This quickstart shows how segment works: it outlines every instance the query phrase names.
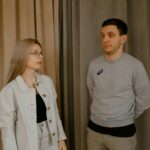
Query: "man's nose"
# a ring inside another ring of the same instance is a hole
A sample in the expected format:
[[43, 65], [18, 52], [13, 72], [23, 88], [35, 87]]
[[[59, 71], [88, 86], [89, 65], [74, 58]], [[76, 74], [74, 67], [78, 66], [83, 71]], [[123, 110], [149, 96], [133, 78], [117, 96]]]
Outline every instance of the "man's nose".
[[105, 42], [106, 42], [110, 39], [109, 38], [106, 34], [106, 36], [104, 36], [102, 41]]

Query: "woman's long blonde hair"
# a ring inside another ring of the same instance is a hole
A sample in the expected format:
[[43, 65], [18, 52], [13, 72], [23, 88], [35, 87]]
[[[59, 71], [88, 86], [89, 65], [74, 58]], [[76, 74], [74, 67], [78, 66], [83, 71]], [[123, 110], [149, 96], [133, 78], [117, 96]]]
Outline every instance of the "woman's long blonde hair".
[[38, 44], [41, 48], [41, 45], [39, 41], [35, 39], [27, 38], [29, 39], [24, 39], [18, 42], [15, 47], [14, 50], [13, 55], [11, 61], [10, 68], [9, 70], [7, 83], [8, 83], [13, 80], [19, 75], [21, 75], [24, 71], [26, 66], [26, 62], [28, 54], [31, 48], [34, 44]]

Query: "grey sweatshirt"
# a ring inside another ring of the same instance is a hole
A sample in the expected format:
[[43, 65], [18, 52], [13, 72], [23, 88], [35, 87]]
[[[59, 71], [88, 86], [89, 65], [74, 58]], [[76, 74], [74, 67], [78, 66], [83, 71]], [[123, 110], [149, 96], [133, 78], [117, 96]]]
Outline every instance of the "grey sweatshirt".
[[92, 101], [91, 108], [91, 114], [90, 119], [97, 124], [102, 126], [109, 127], [118, 127], [128, 125], [134, 123], [134, 120], [140, 115], [148, 108], [150, 107], [150, 83], [147, 74], [143, 65], [139, 60], [131, 56], [126, 53], [122, 53], [124, 54], [117, 60], [112, 62], [104, 60], [104, 56], [100, 56], [92, 61], [89, 66], [87, 78], [87, 84]]

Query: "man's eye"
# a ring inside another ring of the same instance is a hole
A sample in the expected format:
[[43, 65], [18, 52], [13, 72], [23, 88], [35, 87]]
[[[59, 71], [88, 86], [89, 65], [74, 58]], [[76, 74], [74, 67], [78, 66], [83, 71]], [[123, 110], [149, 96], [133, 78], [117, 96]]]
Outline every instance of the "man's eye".
[[109, 37], [114, 37], [114, 34], [110, 33], [112, 34], [109, 34]]
[[102, 33], [101, 36], [102, 40], [104, 37], [104, 35]]

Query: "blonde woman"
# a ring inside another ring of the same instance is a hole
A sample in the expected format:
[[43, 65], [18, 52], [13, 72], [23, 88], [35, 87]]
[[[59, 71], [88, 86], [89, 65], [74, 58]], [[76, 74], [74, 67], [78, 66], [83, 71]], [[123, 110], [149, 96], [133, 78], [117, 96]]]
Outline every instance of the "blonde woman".
[[37, 40], [33, 39], [26, 39], [19, 41], [15, 48], [14, 55], [11, 62], [11, 66], [9, 74], [8, 83], [2, 90], [0, 94], [0, 124], [1, 132], [2, 136], [3, 150], [67, 150], [66, 146], [65, 141], [66, 138], [58, 112], [56, 101], [56, 93], [51, 79], [44, 75], [37, 73], [43, 62], [43, 53], [41, 44]]

